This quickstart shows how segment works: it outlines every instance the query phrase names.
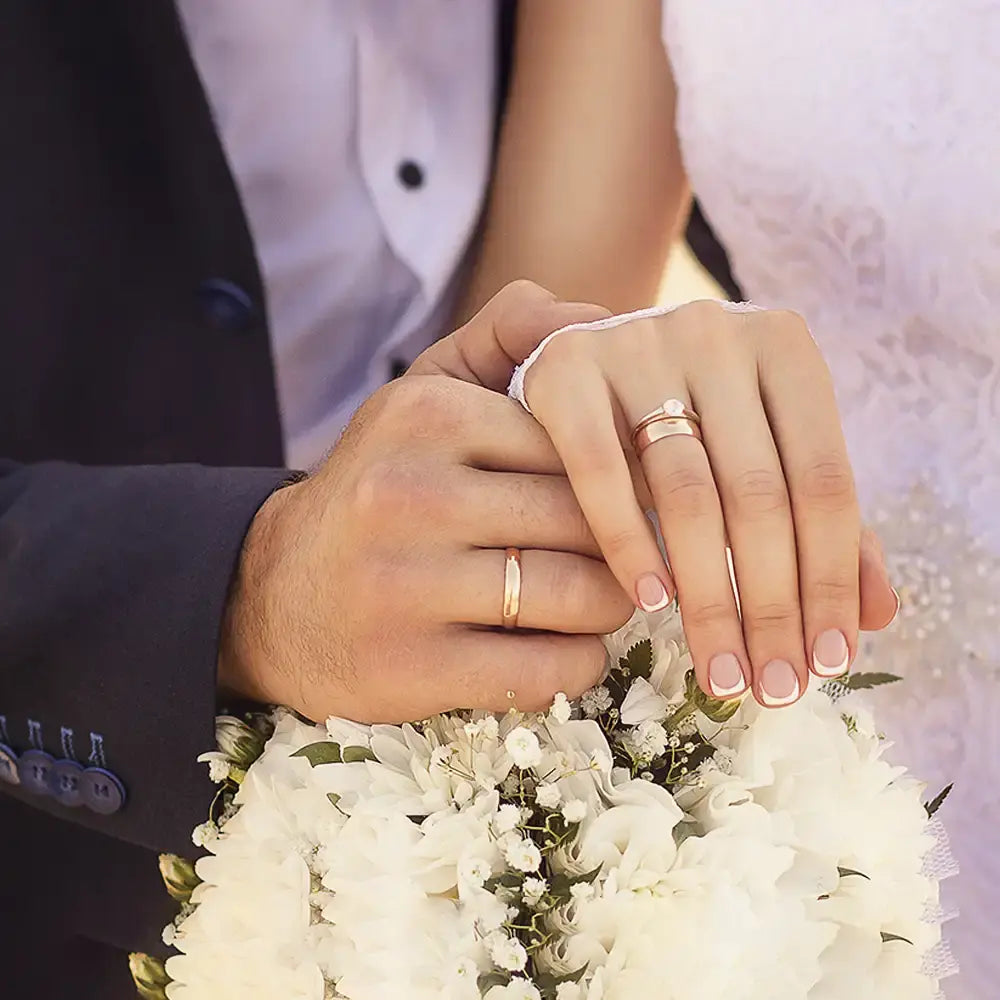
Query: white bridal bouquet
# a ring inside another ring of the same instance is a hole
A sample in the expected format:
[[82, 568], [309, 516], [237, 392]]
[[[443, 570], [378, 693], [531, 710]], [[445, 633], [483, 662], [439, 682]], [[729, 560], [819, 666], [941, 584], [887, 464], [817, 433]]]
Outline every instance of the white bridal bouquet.
[[573, 705], [560, 695], [546, 714], [454, 712], [409, 726], [361, 725], [335, 718], [318, 727], [280, 709], [269, 717], [218, 720], [219, 751], [203, 755], [220, 787], [210, 821], [196, 829], [194, 839], [210, 853], [193, 864], [170, 855], [160, 859], [166, 886], [182, 908], [163, 936], [179, 953], [165, 962], [133, 954], [132, 971], [143, 996], [175, 1000], [332, 1000], [919, 1000], [936, 997], [947, 966], [938, 905], [939, 880], [952, 870], [935, 812], [944, 794], [923, 805], [921, 784], [882, 758], [884, 743], [855, 690], [893, 678], [864, 673], [812, 690], [791, 709], [763, 710], [751, 699], [714, 702], [697, 688], [676, 611], [637, 617], [608, 641], [611, 667], [605, 681]]

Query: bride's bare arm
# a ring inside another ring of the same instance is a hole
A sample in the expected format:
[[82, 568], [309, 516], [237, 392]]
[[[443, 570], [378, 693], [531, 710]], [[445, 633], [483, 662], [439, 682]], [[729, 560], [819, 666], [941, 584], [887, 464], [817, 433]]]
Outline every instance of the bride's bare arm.
[[674, 127], [674, 85], [661, 38], [661, 0], [629, 0], [625, 4], [603, 0], [536, 0], [520, 4], [513, 80], [479, 255], [462, 309], [470, 314], [507, 282], [527, 276], [565, 299], [594, 301], [620, 312], [652, 302], [687, 193]]

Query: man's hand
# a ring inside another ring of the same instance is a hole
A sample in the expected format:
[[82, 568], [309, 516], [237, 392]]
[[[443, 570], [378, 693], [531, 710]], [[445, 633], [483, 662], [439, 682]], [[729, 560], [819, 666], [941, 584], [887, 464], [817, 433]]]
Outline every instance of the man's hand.
[[[220, 659], [220, 685], [261, 702], [283, 703], [316, 720], [335, 714], [367, 722], [413, 720], [456, 707], [541, 709], [560, 691], [575, 697], [598, 680], [605, 661], [598, 635], [622, 625], [634, 607], [603, 561], [547, 434], [523, 409], [494, 390], [504, 388], [512, 367], [546, 334], [563, 325], [604, 315], [597, 307], [560, 303], [527, 282], [509, 288], [456, 334], [432, 348], [405, 377], [375, 393], [360, 410], [323, 467], [305, 481], [278, 491], [262, 506], [249, 532], [224, 627]], [[508, 545], [523, 549], [520, 631], [500, 631], [505, 555]]]

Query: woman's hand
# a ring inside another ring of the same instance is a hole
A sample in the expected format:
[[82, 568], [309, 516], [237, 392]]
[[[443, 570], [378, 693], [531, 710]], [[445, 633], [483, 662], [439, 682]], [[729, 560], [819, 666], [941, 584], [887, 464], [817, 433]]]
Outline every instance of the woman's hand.
[[[551, 437], [593, 533], [613, 573], [638, 606], [657, 611], [677, 595], [701, 686], [716, 697], [733, 697], [751, 685], [759, 702], [772, 707], [794, 703], [806, 688], [810, 671], [823, 679], [844, 674], [856, 654], [859, 626], [879, 627], [892, 618], [896, 602], [872, 535], [863, 535], [853, 481], [829, 372], [802, 319], [790, 312], [731, 310], [718, 303], [697, 301], [660, 316], [615, 322], [614, 329], [574, 328], [553, 338], [525, 372], [524, 393], [527, 404]], [[629, 434], [640, 420], [667, 400], [679, 400], [700, 417], [701, 436], [665, 436], [634, 455]], [[668, 562], [664, 561], [644, 511], [647, 484], [665, 542]], [[732, 587], [726, 546], [731, 549], [740, 607]], [[865, 584], [866, 622], [862, 622], [861, 582]]]

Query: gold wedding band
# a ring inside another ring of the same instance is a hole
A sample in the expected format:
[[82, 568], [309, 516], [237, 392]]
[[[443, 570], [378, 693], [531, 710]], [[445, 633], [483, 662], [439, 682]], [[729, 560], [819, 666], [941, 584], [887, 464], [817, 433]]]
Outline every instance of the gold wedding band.
[[632, 430], [630, 437], [633, 448], [638, 458], [652, 444], [659, 440], [673, 436], [690, 436], [701, 442], [700, 417], [680, 400], [671, 398], [639, 420]]
[[522, 574], [521, 573], [521, 554], [519, 549], [514, 547], [508, 547], [505, 554], [504, 587], [503, 591], [502, 622], [503, 627], [509, 630], [517, 627], [520, 604]]

